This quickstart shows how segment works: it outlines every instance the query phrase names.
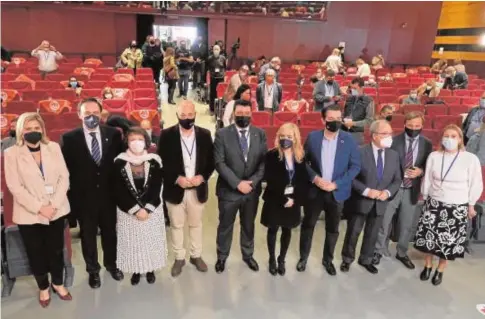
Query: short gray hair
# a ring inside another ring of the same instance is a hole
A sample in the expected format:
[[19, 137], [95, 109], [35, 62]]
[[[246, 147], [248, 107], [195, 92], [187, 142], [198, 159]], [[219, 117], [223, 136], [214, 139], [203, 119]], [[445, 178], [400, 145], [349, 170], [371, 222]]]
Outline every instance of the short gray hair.
[[275, 76], [276, 74], [275, 70], [270, 68], [268, 68], [265, 73], [265, 76], [270, 75]]
[[371, 123], [369, 130], [370, 130], [371, 134], [375, 134], [383, 124], [391, 126], [390, 125], [388, 121], [384, 119], [379, 119], [381, 120], [377, 120]]

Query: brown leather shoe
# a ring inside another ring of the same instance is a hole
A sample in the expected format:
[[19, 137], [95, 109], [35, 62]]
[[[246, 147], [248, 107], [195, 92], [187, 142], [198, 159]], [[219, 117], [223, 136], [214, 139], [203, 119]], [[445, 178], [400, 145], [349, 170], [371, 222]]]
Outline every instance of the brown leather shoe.
[[194, 265], [198, 271], [202, 272], [206, 272], [208, 271], [208, 267], [207, 265], [201, 257], [193, 258], [191, 256], [190, 261], [190, 263]]
[[175, 260], [175, 261], [172, 267], [171, 272], [172, 277], [176, 277], [180, 275], [182, 271], [182, 269], [185, 265], [185, 260]]

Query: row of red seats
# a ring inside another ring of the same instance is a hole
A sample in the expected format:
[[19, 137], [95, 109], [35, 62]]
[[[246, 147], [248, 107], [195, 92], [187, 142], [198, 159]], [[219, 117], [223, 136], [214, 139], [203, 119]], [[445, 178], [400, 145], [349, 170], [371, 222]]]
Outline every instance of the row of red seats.
[[[11, 101], [32, 101], [36, 102], [52, 98], [53, 99], [63, 99], [71, 101], [78, 99], [75, 91], [71, 89], [54, 89], [52, 90], [38, 89], [36, 90], [32, 90], [18, 91], [18, 94], [14, 95]], [[131, 93], [130, 95], [134, 98], [149, 98], [156, 99], [157, 95], [155, 89], [151, 88], [141, 88], [132, 90], [126, 89]], [[81, 90], [80, 97], [82, 98], [93, 97], [97, 97], [101, 98], [104, 86], [97, 88], [84, 88]], [[112, 88], [115, 92], [115, 96], [117, 96], [116, 91], [118, 89], [125, 90], [125, 88], [113, 87]], [[126, 95], [126, 92], [123, 92], [123, 95]]]
[[417, 111], [427, 115], [457, 115], [461, 114], [468, 113], [472, 106], [467, 105], [455, 104], [451, 105], [441, 104], [429, 104], [425, 105], [417, 104], [415, 105], [411, 104], [407, 105], [395, 103], [385, 103], [379, 104], [376, 108], [375, 113], [379, 113], [384, 106], [389, 105], [393, 107], [395, 114], [405, 114], [413, 111]]

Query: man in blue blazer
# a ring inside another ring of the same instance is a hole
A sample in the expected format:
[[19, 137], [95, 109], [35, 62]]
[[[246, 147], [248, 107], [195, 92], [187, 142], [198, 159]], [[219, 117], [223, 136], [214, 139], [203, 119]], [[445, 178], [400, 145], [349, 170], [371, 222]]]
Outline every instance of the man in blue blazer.
[[339, 224], [344, 201], [350, 198], [352, 182], [359, 172], [361, 167], [360, 154], [357, 144], [350, 134], [340, 130], [342, 119], [342, 113], [338, 105], [333, 105], [322, 110], [322, 119], [325, 129], [310, 133], [305, 143], [305, 158], [311, 184], [308, 200], [304, 207], [304, 216], [301, 228], [300, 247], [300, 259], [297, 265], [297, 270], [301, 272], [305, 270], [308, 257], [310, 253], [314, 228], [321, 211], [325, 210], [325, 227], [326, 233], [322, 263], [328, 273], [333, 276], [337, 274], [333, 262], [334, 252], [339, 233]]

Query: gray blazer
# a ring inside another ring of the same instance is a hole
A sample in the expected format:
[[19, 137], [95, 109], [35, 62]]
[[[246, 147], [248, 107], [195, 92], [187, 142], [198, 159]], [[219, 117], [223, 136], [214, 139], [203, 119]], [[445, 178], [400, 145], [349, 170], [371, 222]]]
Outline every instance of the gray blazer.
[[[239, 200], [241, 197], [254, 195], [259, 196], [261, 193], [261, 184], [264, 174], [264, 167], [265, 157], [267, 150], [266, 136], [263, 130], [251, 125], [249, 128], [249, 150], [246, 162], [240, 145], [239, 135], [234, 124], [216, 131], [214, 147], [215, 168], [219, 175], [216, 187], [216, 194], [221, 200], [232, 201]], [[238, 184], [243, 180], [252, 180], [253, 192], [247, 195], [240, 193], [237, 188]]]
[[[314, 89], [313, 94], [313, 96], [315, 103], [314, 111], [321, 111], [323, 108], [325, 103], [331, 102], [333, 98], [325, 96], [326, 92], [326, 80], [322, 80], [317, 82]], [[337, 82], [334, 80], [332, 85], [333, 87], [334, 92], [334, 96], [340, 96], [340, 88]]]
[[[281, 102], [283, 92], [282, 85], [276, 82], [274, 82], [273, 103], [273, 112], [277, 112], [279, 110], [279, 106]], [[258, 106], [258, 110], [260, 111], [264, 111], [265, 110], [264, 105], [264, 94], [265, 90], [266, 82], [263, 82], [258, 85], [256, 92], [256, 98]]]
[[476, 134], [475, 134], [471, 137], [466, 145], [466, 150], [471, 153], [475, 154], [478, 158], [480, 162], [481, 166], [485, 166], [485, 135], [481, 132]]
[[387, 190], [391, 193], [391, 198], [396, 194], [402, 182], [401, 174], [401, 170], [399, 162], [399, 156], [397, 152], [391, 149], [384, 150], [384, 170], [382, 179], [379, 183], [377, 179], [376, 160], [373, 153], [372, 145], [368, 144], [360, 148], [361, 156], [361, 171], [354, 180], [352, 186], [353, 189], [349, 204], [347, 208], [352, 210], [348, 211], [352, 213], [368, 214], [372, 209], [375, 204], [378, 217], [384, 214], [389, 201], [373, 200], [362, 195], [366, 188], [381, 190]]

